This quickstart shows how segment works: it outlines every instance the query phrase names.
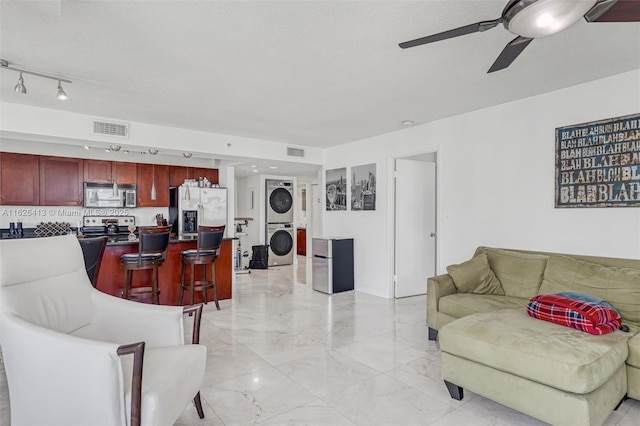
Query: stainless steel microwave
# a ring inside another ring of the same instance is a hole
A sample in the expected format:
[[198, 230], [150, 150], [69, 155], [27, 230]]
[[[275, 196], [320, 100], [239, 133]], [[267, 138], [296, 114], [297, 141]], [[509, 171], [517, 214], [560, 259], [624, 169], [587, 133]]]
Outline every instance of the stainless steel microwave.
[[105, 183], [96, 183], [84, 182], [84, 207], [99, 208], [133, 208], [137, 207], [137, 194], [136, 185], [117, 185], [117, 190], [113, 184]]

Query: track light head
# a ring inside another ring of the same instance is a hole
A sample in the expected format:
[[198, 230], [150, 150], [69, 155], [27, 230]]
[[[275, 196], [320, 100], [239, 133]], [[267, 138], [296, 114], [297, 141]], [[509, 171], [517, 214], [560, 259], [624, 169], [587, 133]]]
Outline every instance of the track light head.
[[57, 98], [60, 100], [67, 100], [68, 98], [67, 94], [64, 91], [61, 85], [61, 81], [59, 79], [58, 83], [58, 87]]
[[19, 78], [17, 83], [14, 89], [15, 91], [22, 94], [26, 94], [27, 92], [26, 88], [24, 85], [23, 77], [22, 76], [22, 72], [20, 72]]

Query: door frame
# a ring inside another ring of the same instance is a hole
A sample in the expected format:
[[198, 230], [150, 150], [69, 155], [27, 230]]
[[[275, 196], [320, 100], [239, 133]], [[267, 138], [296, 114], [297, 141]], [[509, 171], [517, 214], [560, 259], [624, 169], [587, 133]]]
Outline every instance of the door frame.
[[[387, 166], [389, 171], [388, 175], [389, 201], [387, 207], [390, 225], [387, 229], [387, 237], [389, 242], [388, 249], [389, 281], [391, 284], [389, 287], [389, 299], [396, 299], [396, 199], [395, 176], [395, 159], [414, 159], [419, 156], [430, 154], [435, 154], [436, 160], [436, 201], [435, 212], [436, 218], [435, 271], [436, 275], [440, 275], [440, 253], [442, 241], [442, 236], [440, 231], [441, 215], [441, 181], [442, 157], [441, 148], [436, 149], [424, 151], [408, 155], [393, 157], [388, 157]], [[426, 290], [426, 277], [425, 279], [425, 292]]]

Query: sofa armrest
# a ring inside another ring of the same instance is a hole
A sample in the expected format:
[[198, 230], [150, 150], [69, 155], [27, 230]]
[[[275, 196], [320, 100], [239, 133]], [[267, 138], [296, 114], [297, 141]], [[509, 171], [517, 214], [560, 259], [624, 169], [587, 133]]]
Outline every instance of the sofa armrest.
[[450, 275], [446, 274], [433, 277], [427, 279], [427, 326], [437, 331], [437, 316], [439, 305], [439, 299], [447, 295], [456, 294], [457, 290]]
[[121, 344], [127, 344], [133, 342], [144, 341], [147, 348], [180, 345], [185, 344], [182, 306], [171, 306], [147, 304], [123, 299], [94, 290], [92, 296], [96, 314], [96, 318], [87, 330], [81, 330], [73, 333], [79, 336], [98, 339]]
[[65, 424], [69, 425], [110, 424], [126, 424], [126, 411], [124, 395], [123, 373], [117, 344], [89, 340], [47, 329], [30, 323], [13, 315], [3, 315], [1, 320], [0, 340], [2, 344], [3, 360], [9, 386], [12, 424]]

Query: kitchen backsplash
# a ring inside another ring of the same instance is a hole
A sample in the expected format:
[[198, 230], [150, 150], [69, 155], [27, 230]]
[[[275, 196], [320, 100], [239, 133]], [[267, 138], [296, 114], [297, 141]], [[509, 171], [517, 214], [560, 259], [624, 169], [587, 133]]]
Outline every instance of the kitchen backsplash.
[[73, 227], [82, 226], [82, 218], [85, 216], [134, 216], [136, 221], [136, 226], [143, 226], [156, 225], [155, 215], [161, 214], [168, 219], [168, 208], [164, 207], [115, 208], [99, 209], [81, 207], [59, 206], [6, 206], [2, 205], [0, 208], [0, 228], [8, 228], [10, 222], [15, 222], [22, 221], [24, 228], [35, 228], [40, 222], [68, 222]]

